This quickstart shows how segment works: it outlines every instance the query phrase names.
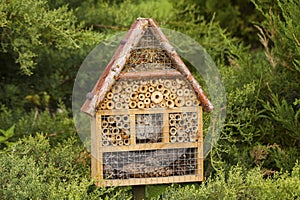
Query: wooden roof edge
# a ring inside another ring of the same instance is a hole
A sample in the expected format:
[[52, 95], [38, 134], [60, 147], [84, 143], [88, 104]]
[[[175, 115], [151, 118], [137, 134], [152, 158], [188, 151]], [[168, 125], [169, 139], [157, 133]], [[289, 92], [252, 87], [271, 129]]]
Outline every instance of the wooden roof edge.
[[116, 78], [122, 70], [124, 66], [126, 60], [127, 59], [119, 55], [121, 54], [128, 55], [133, 46], [135, 46], [143, 35], [146, 29], [149, 25], [149, 20], [146, 18], [138, 18], [132, 25], [123, 40], [121, 40], [120, 44], [109, 63], [100, 76], [92, 91], [87, 94], [87, 98], [82, 107], [81, 106], [81, 111], [92, 116], [95, 114], [95, 110], [97, 103], [102, 101], [106, 92], [115, 82]]
[[81, 109], [81, 111], [86, 113], [94, 117], [96, 105], [103, 100], [105, 95], [113, 84], [114, 84], [117, 78], [120, 74], [123, 68], [126, 61], [126, 56], [119, 56], [122, 55], [128, 55], [132, 47], [136, 46], [145, 31], [149, 27], [153, 27], [154, 34], [158, 37], [161, 46], [166, 50], [170, 57], [176, 65], [178, 71], [184, 75], [190, 83], [195, 91], [203, 107], [204, 111], [209, 112], [213, 110], [213, 106], [207, 97], [205, 93], [200, 85], [195, 79], [187, 67], [177, 53], [166, 36], [163, 33], [159, 27], [154, 19], [148, 18], [138, 18], [133, 24], [118, 48], [113, 57], [98, 80], [95, 86], [91, 92], [87, 94], [87, 98]]

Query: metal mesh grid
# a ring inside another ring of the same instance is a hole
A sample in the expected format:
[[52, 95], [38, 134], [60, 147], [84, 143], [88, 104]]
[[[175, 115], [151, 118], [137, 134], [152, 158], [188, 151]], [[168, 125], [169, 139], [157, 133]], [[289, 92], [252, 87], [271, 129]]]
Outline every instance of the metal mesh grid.
[[161, 142], [163, 137], [162, 133], [163, 127], [163, 118], [162, 114], [140, 114], [136, 115], [136, 143], [154, 143]]
[[161, 177], [179, 176], [183, 175], [194, 174], [196, 173], [197, 163], [196, 156], [197, 158], [196, 148], [181, 148], [179, 149], [151, 150], [130, 151], [126, 152], [109, 152], [103, 154], [104, 178], [109, 179], [119, 179], [138, 178]]

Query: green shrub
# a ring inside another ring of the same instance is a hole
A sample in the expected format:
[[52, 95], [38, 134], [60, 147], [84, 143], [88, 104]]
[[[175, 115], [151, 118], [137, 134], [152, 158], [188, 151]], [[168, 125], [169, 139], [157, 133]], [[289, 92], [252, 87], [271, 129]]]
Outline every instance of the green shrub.
[[247, 172], [244, 168], [237, 166], [232, 168], [227, 172], [222, 171], [218, 172], [214, 178], [210, 178], [203, 183], [198, 187], [195, 185], [182, 186], [174, 185], [168, 188], [166, 192], [162, 196], [156, 199], [177, 199], [175, 200], [204, 199], [257, 199], [261, 200], [268, 199], [297, 199], [300, 194], [300, 166], [298, 162], [293, 169], [292, 173], [277, 173], [272, 177], [264, 177], [264, 176], [260, 168], [255, 168]]
[[108, 199], [129, 199], [131, 194], [128, 192], [128, 188], [96, 188], [93, 181], [90, 177], [90, 170], [89, 155], [78, 142], [76, 138], [72, 137], [55, 146], [51, 146], [48, 139], [44, 136], [39, 134], [36, 136], [23, 139], [15, 143], [15, 144], [0, 152], [0, 193], [1, 199], [97, 199], [101, 198]]

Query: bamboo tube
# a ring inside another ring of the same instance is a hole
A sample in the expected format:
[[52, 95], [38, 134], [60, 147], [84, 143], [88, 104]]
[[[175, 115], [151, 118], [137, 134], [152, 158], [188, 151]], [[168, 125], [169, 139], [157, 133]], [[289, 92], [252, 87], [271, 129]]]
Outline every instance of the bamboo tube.
[[156, 107], [155, 103], [150, 103], [150, 108], [155, 108]]
[[166, 103], [169, 108], [173, 108], [175, 104], [173, 100], [168, 100]]
[[177, 97], [175, 100], [175, 106], [178, 107], [182, 107], [185, 103], [185, 101], [183, 97]]
[[141, 101], [137, 103], [137, 107], [140, 109], [144, 108], [145, 106], [144, 102]]
[[129, 103], [130, 102], [130, 98], [129, 97], [125, 97], [124, 100], [125, 103]]
[[146, 92], [145, 95], [146, 98], [150, 98], [151, 97], [151, 93], [150, 92]]
[[200, 101], [196, 100], [191, 101], [193, 102], [193, 104], [192, 102], [193, 106], [199, 106], [199, 102]]
[[131, 101], [129, 104], [129, 107], [132, 109], [136, 108], [137, 104], [135, 101]]
[[182, 115], [178, 113], [176, 114], [175, 115], [175, 120], [180, 121], [182, 119]]
[[123, 140], [122, 139], [122, 138], [121, 134], [117, 134], [115, 137], [117, 141]]
[[116, 102], [117, 102], [121, 99], [120, 98], [119, 94], [115, 94], [113, 97], [113, 101]]
[[175, 143], [177, 139], [176, 140], [176, 136], [170, 136], [170, 141], [171, 143]]
[[148, 86], [146, 85], [142, 85], [141, 87], [140, 85], [139, 92], [142, 93], [146, 93], [148, 89]]
[[[123, 131], [123, 135], [125, 135], [129, 137], [130, 136], [130, 131], [124, 127], [124, 124], [123, 126], [125, 129], [122, 130]], [[127, 124], [128, 125], [128, 124]], [[129, 127], [129, 126], [128, 127]]]
[[123, 123], [121, 122], [117, 122], [116, 125], [117, 128], [122, 129], [123, 127]]
[[181, 142], [179, 143], [184, 142], [184, 137], [182, 136], [177, 136], [177, 142]]
[[190, 135], [190, 142], [196, 142], [197, 140], [197, 134], [193, 133], [191, 134]]
[[184, 89], [183, 94], [184, 92], [184, 96], [189, 96], [190, 94], [190, 90], [188, 89]]
[[152, 93], [151, 97], [151, 101], [157, 104], [161, 102], [163, 100], [163, 96], [161, 92], [157, 91], [156, 91]]
[[164, 87], [162, 83], [159, 83], [156, 87], [157, 90], [159, 91], [163, 91]]
[[173, 93], [177, 93], [177, 88], [175, 86], [171, 86], [173, 87], [170, 87], [170, 92]]
[[183, 128], [181, 127], [180, 126], [177, 130], [177, 135], [179, 136], [183, 136], [183, 135], [185, 132]]
[[107, 128], [103, 128], [102, 130], [102, 134], [105, 135], [109, 134], [110, 132], [111, 131]]
[[116, 102], [115, 107], [115, 109], [122, 109], [123, 105], [121, 102]]
[[166, 101], [164, 100], [163, 99], [160, 103], [161, 108], [162, 107], [166, 107]]
[[132, 91], [132, 87], [128, 86], [125, 88], [125, 92], [127, 93], [131, 93]]
[[174, 119], [170, 119], [169, 122], [170, 126], [175, 126], [176, 124], [176, 120]]
[[170, 135], [176, 135], [177, 131], [178, 130], [174, 127], [173, 126], [170, 130]]
[[178, 89], [177, 92], [177, 96], [183, 96], [184, 93], [182, 89]]
[[169, 88], [170, 86], [171, 88], [172, 84], [171, 80], [165, 80], [164, 83], [165, 87]]
[[106, 96], [108, 100], [109, 99], [112, 99], [113, 97], [113, 93], [112, 92], [108, 92]]
[[104, 146], [108, 146], [109, 145], [109, 141], [105, 139], [103, 140], [102, 141], [102, 145]]
[[130, 140], [128, 139], [125, 139], [123, 140], [124, 144], [125, 145], [127, 146], [130, 145]]
[[112, 92], [115, 93], [119, 93], [122, 89], [119, 85], [114, 85], [112, 88]]
[[170, 99], [175, 100], [177, 97], [177, 95], [173, 93], [170, 94]]
[[185, 120], [189, 118], [187, 113], [182, 113], [182, 118]]
[[140, 81], [141, 85], [145, 85], [149, 82], [146, 80], [142, 80]]
[[112, 129], [112, 134], [117, 135], [119, 134], [119, 129], [115, 127]]
[[150, 79], [150, 84], [154, 87], [156, 87], [158, 83], [158, 80], [154, 79], [152, 79], [151, 81]]
[[162, 93], [165, 95], [169, 96], [170, 94], [170, 90], [166, 88], [165, 88]]
[[115, 139], [111, 141], [112, 146], [117, 146], [118, 145], [117, 140], [115, 140]]
[[184, 121], [186, 120], [180, 120], [179, 123], [180, 126], [184, 126], [186, 122]]
[[112, 141], [112, 134], [110, 133], [108, 134], [105, 135], [105, 136], [108, 141]]
[[172, 80], [172, 85], [173, 87], [177, 85], [177, 84], [176, 80]]
[[169, 114], [170, 119], [174, 119], [175, 117], [176, 116], [172, 113]]
[[185, 103], [186, 106], [189, 107], [193, 105], [192, 101], [191, 100], [187, 100]]
[[158, 78], [158, 84], [163, 83], [164, 83], [164, 80], [160, 78], [159, 80]]
[[130, 119], [128, 115], [123, 115], [122, 117], [122, 121], [125, 123], [130, 121]]
[[176, 81], [179, 85], [183, 84], [184, 82], [184, 80], [177, 78]]
[[130, 127], [128, 123], [124, 123], [123, 126], [124, 129], [128, 129]]
[[121, 122], [122, 118], [120, 115], [117, 115], [114, 117], [116, 122]]
[[132, 100], [136, 100], [138, 97], [138, 93], [136, 92], [134, 92], [130, 94], [130, 99]]
[[121, 140], [117, 141], [117, 142], [119, 146], [123, 146], [124, 144], [125, 143]]
[[192, 113], [191, 118], [196, 120], [198, 117], [197, 113]]
[[145, 105], [149, 105], [151, 102], [150, 98], [145, 98], [143, 102], [144, 102]]
[[140, 101], [143, 101], [145, 99], [145, 95], [141, 93], [141, 95], [140, 93], [138, 97]]
[[155, 91], [155, 90], [154, 86], [149, 86], [148, 89], [149, 92], [151, 93]]
[[104, 128], [108, 127], [108, 122], [106, 120], [102, 120], [101, 125], [102, 128]]
[[125, 82], [123, 83], [126, 83], [127, 86], [130, 87], [134, 84], [133, 81], [128, 80]]
[[128, 139], [129, 137], [129, 135], [128, 135], [123, 132], [121, 135], [122, 139]]
[[102, 110], [105, 110], [106, 108], [106, 103], [103, 102], [103, 104], [102, 102], [100, 106]]
[[114, 102], [112, 101], [108, 101], [106, 104], [106, 108], [110, 110], [114, 108]]
[[196, 126], [192, 126], [192, 132], [196, 133], [198, 131], [198, 127]]
[[139, 86], [135, 84], [135, 85], [132, 86], [132, 91], [134, 92], [138, 91], [139, 87]]
[[108, 116], [107, 120], [109, 124], [111, 124], [115, 123], [115, 119], [114, 116]]
[[163, 95], [165, 101], [166, 99], [166, 101], [169, 100], [169, 96], [167, 95]]

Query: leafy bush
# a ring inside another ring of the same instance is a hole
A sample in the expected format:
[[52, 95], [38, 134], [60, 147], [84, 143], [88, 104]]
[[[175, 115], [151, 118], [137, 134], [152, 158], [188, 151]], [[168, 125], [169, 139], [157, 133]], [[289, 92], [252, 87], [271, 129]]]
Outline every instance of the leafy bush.
[[249, 171], [245, 171], [245, 169], [239, 166], [232, 167], [228, 172], [221, 171], [217, 173], [215, 177], [207, 180], [198, 187], [195, 185], [182, 186], [176, 185], [169, 187], [165, 193], [160, 197], [155, 199], [172, 199], [176, 200], [191, 199], [257, 199], [261, 200], [268, 199], [297, 199], [300, 194], [300, 166], [298, 162], [291, 173], [277, 173], [272, 177], [265, 177], [260, 168], [254, 168]]
[[63, 142], [55, 145], [57, 146], [51, 146], [48, 139], [39, 133], [37, 136], [24, 139], [17, 142], [6, 149], [0, 152], [0, 196], [4, 199], [97, 199], [101, 198], [110, 199], [129, 199], [131, 194], [128, 192], [128, 188], [120, 188], [116, 190], [116, 188], [96, 188], [93, 181], [90, 177], [90, 168], [89, 155], [78, 142], [75, 137], [71, 137]]

